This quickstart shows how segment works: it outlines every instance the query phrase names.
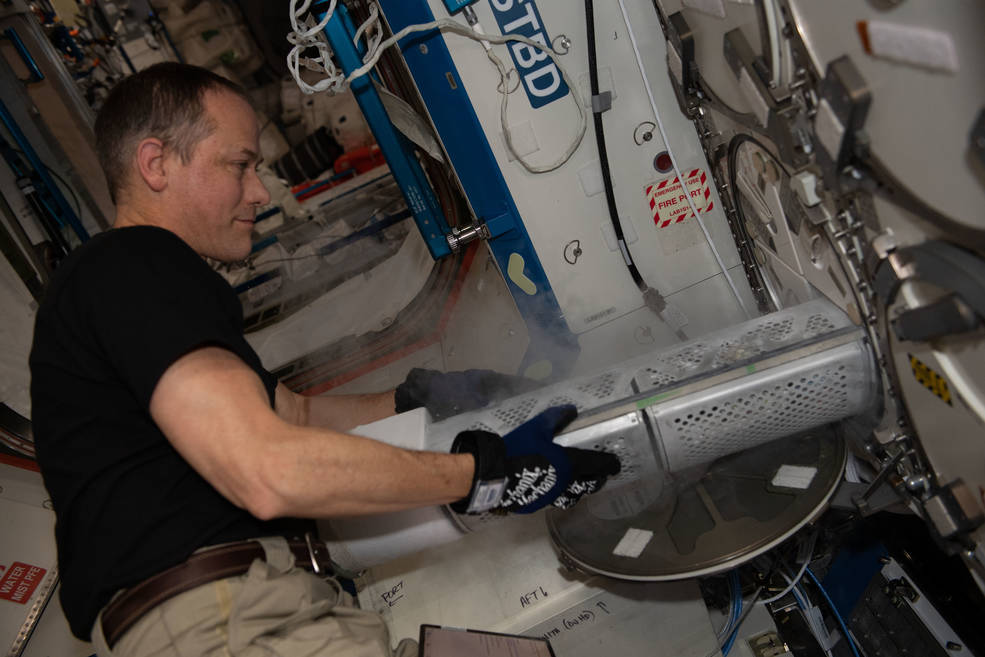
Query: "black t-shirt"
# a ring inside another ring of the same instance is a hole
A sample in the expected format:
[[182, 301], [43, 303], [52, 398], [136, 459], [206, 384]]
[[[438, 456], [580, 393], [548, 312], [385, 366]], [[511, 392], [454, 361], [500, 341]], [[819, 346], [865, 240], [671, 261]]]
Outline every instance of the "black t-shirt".
[[30, 361], [33, 427], [39, 464], [55, 510], [62, 604], [74, 635], [87, 641], [97, 613], [116, 592], [180, 562], [202, 546], [266, 535], [291, 535], [304, 528], [298, 522], [262, 522], [226, 500], [183, 460], [150, 418], [149, 403], [158, 380], [173, 362], [196, 348], [215, 345], [235, 353], [261, 377], [273, 405], [276, 383], [242, 335], [242, 310], [230, 286], [175, 234], [156, 227], [129, 227], [100, 234], [72, 253], [59, 267], [38, 312]]

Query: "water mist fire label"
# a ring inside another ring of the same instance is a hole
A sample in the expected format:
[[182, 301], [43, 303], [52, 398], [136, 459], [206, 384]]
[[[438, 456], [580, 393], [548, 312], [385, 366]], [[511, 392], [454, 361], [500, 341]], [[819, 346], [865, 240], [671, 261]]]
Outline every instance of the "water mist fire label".
[[15, 561], [4, 573], [0, 583], [0, 599], [7, 600], [21, 604], [26, 604], [35, 590], [43, 579], [47, 571], [43, 568]]

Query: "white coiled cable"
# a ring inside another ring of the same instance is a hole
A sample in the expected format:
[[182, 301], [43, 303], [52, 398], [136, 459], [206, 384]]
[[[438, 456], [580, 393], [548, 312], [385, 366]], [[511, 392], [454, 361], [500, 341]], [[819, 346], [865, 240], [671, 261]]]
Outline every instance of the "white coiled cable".
[[[371, 3], [370, 16], [356, 31], [355, 42], [365, 35], [373, 34], [367, 40], [367, 49], [363, 64], [346, 76], [339, 71], [332, 60], [332, 51], [322, 32], [334, 13], [336, 0], [332, 2], [321, 21], [303, 18], [313, 0], [304, 0], [298, 7], [298, 0], [291, 0], [291, 19], [293, 31], [287, 38], [294, 46], [287, 57], [287, 65], [298, 86], [307, 94], [325, 91], [339, 93], [346, 90], [353, 80], [364, 75], [374, 68], [385, 50], [411, 33], [437, 30], [453, 33], [477, 41], [486, 48], [489, 59], [496, 67], [501, 79], [500, 121], [507, 147], [513, 157], [530, 173], [543, 173], [555, 170], [567, 162], [580, 145], [587, 128], [587, 120], [577, 86], [552, 48], [524, 36], [516, 34], [490, 35], [447, 18], [440, 19], [426, 23], [406, 26], [388, 39], [383, 40], [377, 4]], [[576, 133], [560, 157], [547, 164], [533, 164], [517, 153], [507, 124], [508, 88], [509, 71], [487, 44], [504, 44], [509, 42], [521, 42], [544, 52], [552, 59], [570, 90], [572, 99], [578, 111], [579, 121]], [[309, 70], [323, 73], [326, 77], [312, 85], [301, 79], [301, 66]], [[307, 58], [300, 56], [304, 50], [313, 47], [319, 51], [318, 57]]]

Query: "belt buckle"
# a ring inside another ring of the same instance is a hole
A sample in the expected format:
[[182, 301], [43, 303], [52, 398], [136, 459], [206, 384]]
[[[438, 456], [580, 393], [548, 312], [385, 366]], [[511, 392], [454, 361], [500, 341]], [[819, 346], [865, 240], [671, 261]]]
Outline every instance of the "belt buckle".
[[305, 532], [305, 541], [312, 567], [313, 572], [318, 575], [324, 576], [331, 575], [333, 571], [332, 564], [327, 547], [323, 542], [313, 537], [312, 532]]

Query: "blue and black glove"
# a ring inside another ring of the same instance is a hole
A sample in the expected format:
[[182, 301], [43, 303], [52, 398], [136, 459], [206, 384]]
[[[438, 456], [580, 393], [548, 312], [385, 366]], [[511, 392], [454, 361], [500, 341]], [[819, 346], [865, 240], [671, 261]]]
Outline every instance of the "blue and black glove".
[[415, 368], [410, 371], [405, 381], [395, 389], [395, 412], [400, 413], [424, 406], [436, 421], [464, 412], [483, 407], [494, 401], [504, 399], [531, 391], [539, 386], [538, 382], [522, 377], [503, 374], [490, 370], [475, 369], [446, 373], [435, 370]]
[[452, 445], [451, 453], [471, 453], [475, 460], [475, 472], [469, 496], [449, 505], [457, 513], [477, 514], [489, 511], [496, 512], [531, 513], [550, 504], [562, 509], [571, 507], [584, 495], [599, 491], [608, 477], [620, 473], [619, 459], [612, 453], [561, 446], [553, 442], [554, 436], [578, 416], [576, 408], [570, 404], [549, 408], [502, 437], [488, 431], [472, 430], [459, 433]]

